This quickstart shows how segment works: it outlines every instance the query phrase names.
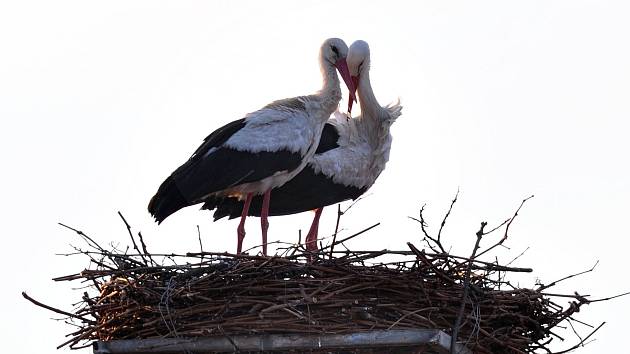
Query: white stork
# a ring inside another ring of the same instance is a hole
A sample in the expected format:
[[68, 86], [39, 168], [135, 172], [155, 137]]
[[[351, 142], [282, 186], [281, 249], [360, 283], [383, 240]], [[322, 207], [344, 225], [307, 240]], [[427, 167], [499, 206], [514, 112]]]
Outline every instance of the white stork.
[[[392, 139], [389, 126], [400, 116], [402, 107], [398, 103], [384, 107], [380, 106], [374, 95], [369, 78], [370, 53], [368, 44], [364, 41], [356, 41], [350, 47], [347, 59], [349, 69], [357, 91], [362, 115], [351, 119], [338, 112], [326, 123], [317, 150], [304, 169], [294, 178], [282, 186], [273, 190], [271, 194], [274, 201], [269, 210], [269, 215], [287, 215], [315, 209], [315, 216], [305, 241], [308, 250], [315, 251], [317, 247], [318, 224], [323, 207], [349, 199], [356, 199], [372, 186], [379, 175], [384, 169], [389, 156]], [[203, 209], [215, 209], [214, 220], [227, 216], [234, 218], [243, 212], [244, 203], [236, 198], [214, 198], [204, 204]], [[263, 200], [256, 196], [249, 207], [249, 215], [260, 216]], [[353, 101], [349, 100], [349, 112]]]
[[339, 80], [335, 68], [339, 71], [350, 92], [350, 97], [354, 98], [354, 88], [347, 66], [346, 59], [348, 48], [342, 39], [330, 38], [321, 45], [319, 59], [324, 81], [323, 87], [317, 94], [297, 97], [275, 101], [257, 111], [248, 114], [243, 118], [229, 123], [210, 134], [188, 160], [171, 174], [161, 185], [147, 207], [150, 213], [159, 224], [170, 215], [182, 208], [216, 198], [230, 197], [243, 202], [240, 224], [237, 229], [237, 253], [241, 252], [245, 232], [244, 225], [250, 204], [254, 196], [262, 195], [262, 204], [257, 213], [261, 217], [263, 255], [267, 253], [268, 214], [270, 203], [270, 192], [293, 178], [304, 168], [317, 149], [323, 127], [333, 111], [337, 108], [342, 96]]

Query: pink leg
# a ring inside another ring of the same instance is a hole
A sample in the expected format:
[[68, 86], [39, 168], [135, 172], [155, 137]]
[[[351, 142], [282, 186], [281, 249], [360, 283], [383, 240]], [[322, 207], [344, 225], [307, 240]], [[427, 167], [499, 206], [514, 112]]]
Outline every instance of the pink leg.
[[317, 246], [318, 228], [319, 220], [323, 210], [323, 207], [322, 207], [315, 210], [315, 215], [312, 224], [308, 233], [305, 240], [306, 249], [311, 252], [317, 251]]
[[245, 236], [245, 231], [244, 227], [245, 223], [245, 219], [246, 219], [253, 195], [252, 193], [248, 193], [243, 208], [241, 218], [239, 225], [237, 229], [237, 254], [240, 254], [242, 250], [242, 243]]
[[262, 241], [263, 255], [267, 256], [267, 231], [269, 226], [268, 219], [270, 198], [271, 190], [269, 190], [264, 193], [262, 205], [261, 215], [261, 219]]

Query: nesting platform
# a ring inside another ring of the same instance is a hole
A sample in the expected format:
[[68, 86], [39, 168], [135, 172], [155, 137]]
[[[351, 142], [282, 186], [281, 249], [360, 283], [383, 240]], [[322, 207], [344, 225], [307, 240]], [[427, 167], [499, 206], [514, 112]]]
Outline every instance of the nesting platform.
[[[432, 354], [449, 354], [451, 337], [442, 331], [426, 329], [416, 330], [386, 330], [335, 335], [245, 335], [230, 337], [206, 338], [182, 338], [131, 340], [98, 341], [94, 343], [94, 354], [171, 354], [182, 353], [199, 354], [222, 353], [259, 353], [263, 352], [280, 353], [314, 353], [381, 354], [413, 354], [417, 353]], [[458, 344], [456, 350], [457, 354], [472, 354], [464, 346]]]

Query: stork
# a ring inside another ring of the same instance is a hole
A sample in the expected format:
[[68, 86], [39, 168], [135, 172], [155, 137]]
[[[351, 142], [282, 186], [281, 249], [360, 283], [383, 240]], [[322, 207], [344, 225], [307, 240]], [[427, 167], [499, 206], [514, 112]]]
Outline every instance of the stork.
[[[374, 95], [369, 78], [370, 52], [368, 44], [364, 41], [358, 40], [350, 46], [347, 61], [352, 78], [358, 93], [361, 115], [355, 118], [350, 118], [337, 111], [324, 127], [320, 141], [316, 151], [303, 170], [287, 183], [271, 192], [274, 201], [269, 210], [269, 215], [287, 215], [315, 209], [315, 215], [305, 241], [307, 250], [316, 252], [319, 219], [324, 207], [350, 199], [356, 199], [371, 187], [384, 169], [389, 156], [392, 139], [389, 126], [401, 115], [402, 108], [399, 103], [381, 107]], [[228, 196], [227, 198], [213, 198], [204, 204], [203, 209], [215, 209], [214, 216], [215, 220], [225, 217], [234, 218], [248, 209], [249, 215], [260, 216], [264, 200], [256, 196], [249, 204]], [[353, 105], [350, 98], [348, 105], [350, 112]]]
[[261, 204], [256, 212], [261, 218], [262, 240], [262, 253], [267, 254], [268, 213], [271, 202], [271, 190], [283, 185], [297, 175], [306, 165], [317, 149], [324, 125], [341, 100], [342, 94], [336, 70], [340, 73], [349, 90], [352, 100], [355, 92], [346, 61], [348, 48], [343, 40], [336, 38], [326, 39], [320, 49], [319, 60], [323, 78], [323, 88], [315, 94], [279, 100], [271, 103], [259, 110], [248, 114], [243, 118], [229, 123], [211, 133], [186, 162], [174, 171], [160, 186], [148, 204], [148, 210], [159, 224], [172, 214], [185, 207], [217, 198], [233, 198], [241, 203], [241, 219], [237, 229], [237, 253], [241, 253], [245, 230], [245, 221], [252, 199], [261, 195]]

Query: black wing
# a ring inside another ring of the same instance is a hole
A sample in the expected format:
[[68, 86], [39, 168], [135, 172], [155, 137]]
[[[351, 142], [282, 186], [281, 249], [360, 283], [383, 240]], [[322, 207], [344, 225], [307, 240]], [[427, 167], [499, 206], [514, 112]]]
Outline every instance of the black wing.
[[[333, 189], [332, 180], [325, 182], [326, 176], [315, 176], [313, 172], [308, 172], [308, 166], [300, 173], [294, 179], [283, 186], [272, 191], [272, 198], [274, 202], [270, 203], [270, 215], [283, 215], [296, 213], [317, 208], [323, 201], [316, 198], [315, 193], [309, 193], [309, 188], [313, 187], [316, 192], [313, 183], [321, 185], [318, 188]], [[243, 203], [236, 198], [211, 197], [204, 200], [204, 204], [202, 209], [217, 209], [214, 214], [215, 220], [227, 216], [231, 218], [237, 217], [242, 213]], [[318, 147], [315, 154], [320, 154], [339, 147], [338, 142], [339, 134], [334, 124], [326, 123], [323, 129]], [[262, 203], [262, 197], [255, 197], [252, 201], [249, 214], [259, 216]], [[332, 202], [327, 205], [343, 200], [349, 199], [351, 197], [338, 200], [343, 197], [337, 193], [337, 196], [330, 196]], [[299, 204], [303, 204], [302, 208]]]
[[[356, 199], [366, 191], [366, 187], [361, 188], [335, 183], [331, 178], [316, 172], [308, 165], [298, 175], [281, 187], [272, 190], [269, 207], [269, 215], [273, 216], [293, 214], [315, 209], [351, 199]], [[240, 216], [243, 208], [243, 201], [230, 197], [228, 198], [214, 198], [207, 200], [201, 209], [216, 209], [213, 219], [217, 220], [226, 216], [233, 218]], [[253, 216], [260, 216], [262, 205], [262, 196], [255, 196], [252, 200], [248, 215]]]
[[200, 159], [189, 161], [172, 174], [175, 183], [184, 197], [192, 203], [197, 203], [208, 194], [223, 190], [244, 183], [255, 182], [270, 176], [279, 171], [291, 171], [299, 166], [302, 158], [299, 153], [283, 150], [272, 152], [247, 152], [219, 146], [214, 152]]
[[338, 142], [339, 134], [336, 128], [333, 124], [326, 123], [323, 129], [318, 147], [316, 150], [315, 154], [320, 154], [325, 152], [339, 147]]
[[190, 160], [197, 159], [207, 153], [210, 149], [221, 146], [224, 143], [232, 136], [246, 125], [245, 118], [233, 121], [217, 129], [204, 139], [204, 141], [191, 156]]
[[210, 134], [190, 158], [164, 181], [149, 204], [149, 212], [160, 222], [181, 208], [201, 202], [204, 196], [239, 184], [257, 181], [272, 175], [276, 172], [286, 170], [293, 170], [300, 165], [302, 157], [299, 153], [283, 150], [272, 152], [254, 152], [240, 151], [222, 146], [228, 139], [246, 125], [245, 119], [240, 119], [229, 123]]

